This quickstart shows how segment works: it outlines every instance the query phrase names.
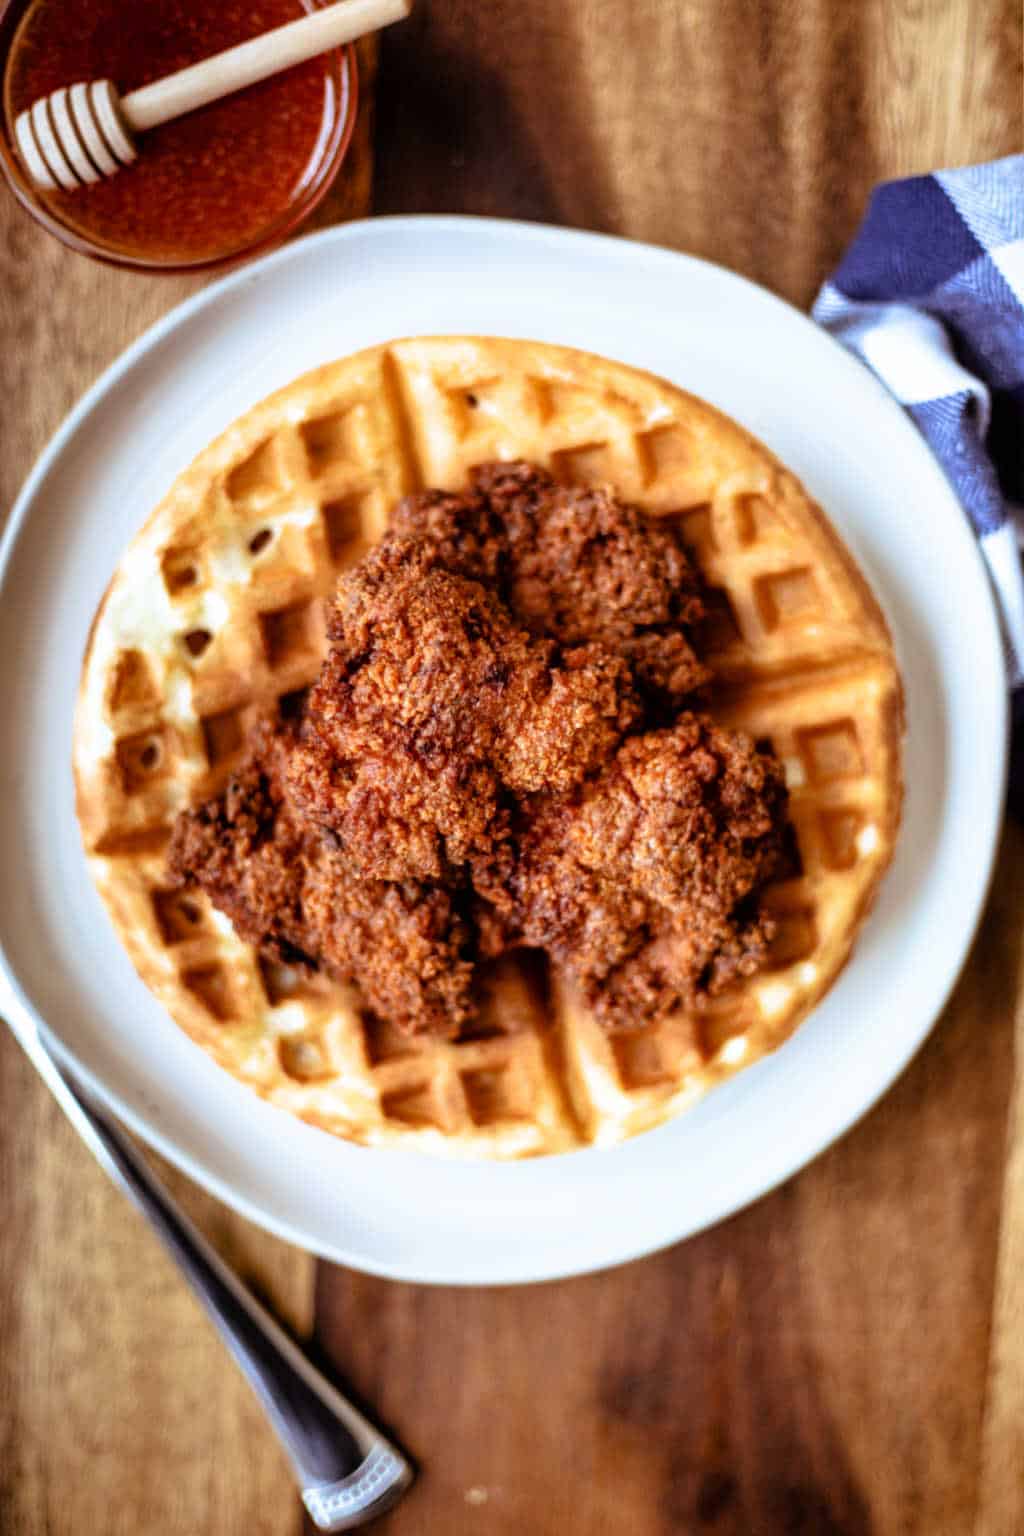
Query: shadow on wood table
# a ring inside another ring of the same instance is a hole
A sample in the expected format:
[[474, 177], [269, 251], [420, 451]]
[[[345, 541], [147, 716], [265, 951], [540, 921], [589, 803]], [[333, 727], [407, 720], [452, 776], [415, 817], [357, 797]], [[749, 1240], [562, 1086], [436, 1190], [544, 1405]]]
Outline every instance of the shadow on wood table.
[[[480, 1531], [490, 1536], [713, 1531], [738, 1536], [857, 1536], [869, 1532], [969, 1533], [979, 1486], [1008, 1101], [1013, 1071], [1013, 1020], [1022, 954], [1024, 834], [1008, 832], [990, 913], [964, 977], [935, 1034], [893, 1091], [859, 1127], [804, 1173], [732, 1220], [660, 1255], [605, 1274], [536, 1287], [462, 1290], [394, 1284], [321, 1266], [317, 1295], [318, 1334], [326, 1350], [381, 1412], [424, 1469], [418, 1486], [381, 1528], [391, 1536]], [[707, 1174], [680, 1168], [680, 1180]]]

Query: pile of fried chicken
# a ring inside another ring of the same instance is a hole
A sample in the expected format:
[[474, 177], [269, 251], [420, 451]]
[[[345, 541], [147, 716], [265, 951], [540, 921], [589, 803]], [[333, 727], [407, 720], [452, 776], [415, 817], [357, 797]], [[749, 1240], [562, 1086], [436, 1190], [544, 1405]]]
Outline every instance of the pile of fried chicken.
[[404, 1031], [455, 1035], [473, 1022], [477, 966], [515, 948], [543, 949], [608, 1029], [640, 1027], [756, 971], [764, 962], [772, 926], [758, 909], [758, 891], [782, 868], [786, 843], [786, 793], [779, 763], [744, 736], [717, 727], [705, 712], [709, 672], [692, 647], [704, 610], [697, 577], [671, 524], [651, 522], [606, 491], [559, 486], [545, 472], [522, 462], [478, 467], [465, 494], [423, 491], [396, 506], [385, 538], [340, 579], [329, 615], [327, 659], [298, 719], [263, 721], [253, 732], [246, 761], [218, 797], [178, 817], [169, 857], [174, 881], [203, 889], [243, 937], [270, 958], [356, 984], [368, 1009]]

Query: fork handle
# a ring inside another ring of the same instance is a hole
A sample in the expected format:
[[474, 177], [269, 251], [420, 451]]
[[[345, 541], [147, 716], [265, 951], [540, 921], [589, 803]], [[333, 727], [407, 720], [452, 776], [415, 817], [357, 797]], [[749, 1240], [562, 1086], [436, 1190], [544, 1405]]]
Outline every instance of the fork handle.
[[292, 1464], [304, 1503], [317, 1529], [336, 1532], [351, 1529], [374, 1518], [395, 1502], [412, 1480], [412, 1468], [398, 1450], [329, 1383], [221, 1259], [159, 1181], [128, 1137], [36, 1037], [29, 1043], [19, 1036], [62, 1108], [107, 1173], [146, 1218], [191, 1285], [259, 1399]]

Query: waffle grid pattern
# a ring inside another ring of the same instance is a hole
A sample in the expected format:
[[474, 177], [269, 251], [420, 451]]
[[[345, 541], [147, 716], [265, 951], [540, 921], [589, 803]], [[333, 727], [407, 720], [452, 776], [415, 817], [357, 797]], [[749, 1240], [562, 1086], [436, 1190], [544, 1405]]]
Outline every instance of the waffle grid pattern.
[[[125, 554], [98, 615], [85, 664], [74, 740], [79, 816], [95, 879], [137, 968], [179, 1023], [220, 1063], [276, 1103], [347, 1138], [467, 1156], [523, 1156], [620, 1139], [676, 1113], [719, 1077], [779, 1044], [836, 976], [890, 855], [899, 812], [900, 688], [883, 620], [847, 554], [796, 483], [758, 444], [708, 407], [650, 376], [558, 347], [484, 340], [420, 339], [373, 350], [309, 374], [241, 418], [184, 473]], [[489, 980], [478, 1030], [459, 1043], [409, 1041], [364, 1014], [354, 994], [262, 963], [200, 895], [169, 892], [161, 870], [171, 823], [181, 805], [216, 791], [240, 759], [249, 722], [267, 708], [294, 709], [316, 673], [324, 650], [324, 605], [340, 570], [379, 537], [395, 499], [424, 484], [460, 487], [470, 466], [493, 457], [535, 459], [568, 483], [607, 482], [655, 516], [675, 518], [714, 596], [704, 644], [722, 687], [715, 715], [773, 745], [786, 765], [802, 867], [798, 877], [767, 894], [780, 919], [771, 970], [701, 1013], [609, 1040], [557, 983], [548, 992], [528, 969], [506, 961]]]

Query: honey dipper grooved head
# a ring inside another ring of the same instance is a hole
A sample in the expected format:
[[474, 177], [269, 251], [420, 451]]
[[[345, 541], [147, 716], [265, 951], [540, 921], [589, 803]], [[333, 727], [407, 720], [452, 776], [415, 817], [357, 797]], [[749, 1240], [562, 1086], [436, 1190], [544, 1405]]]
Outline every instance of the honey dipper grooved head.
[[19, 114], [15, 123], [15, 135], [20, 155], [32, 179], [44, 189], [71, 191], [115, 173], [121, 166], [132, 164], [138, 153], [124, 119], [117, 90], [109, 79], [63, 87]]

